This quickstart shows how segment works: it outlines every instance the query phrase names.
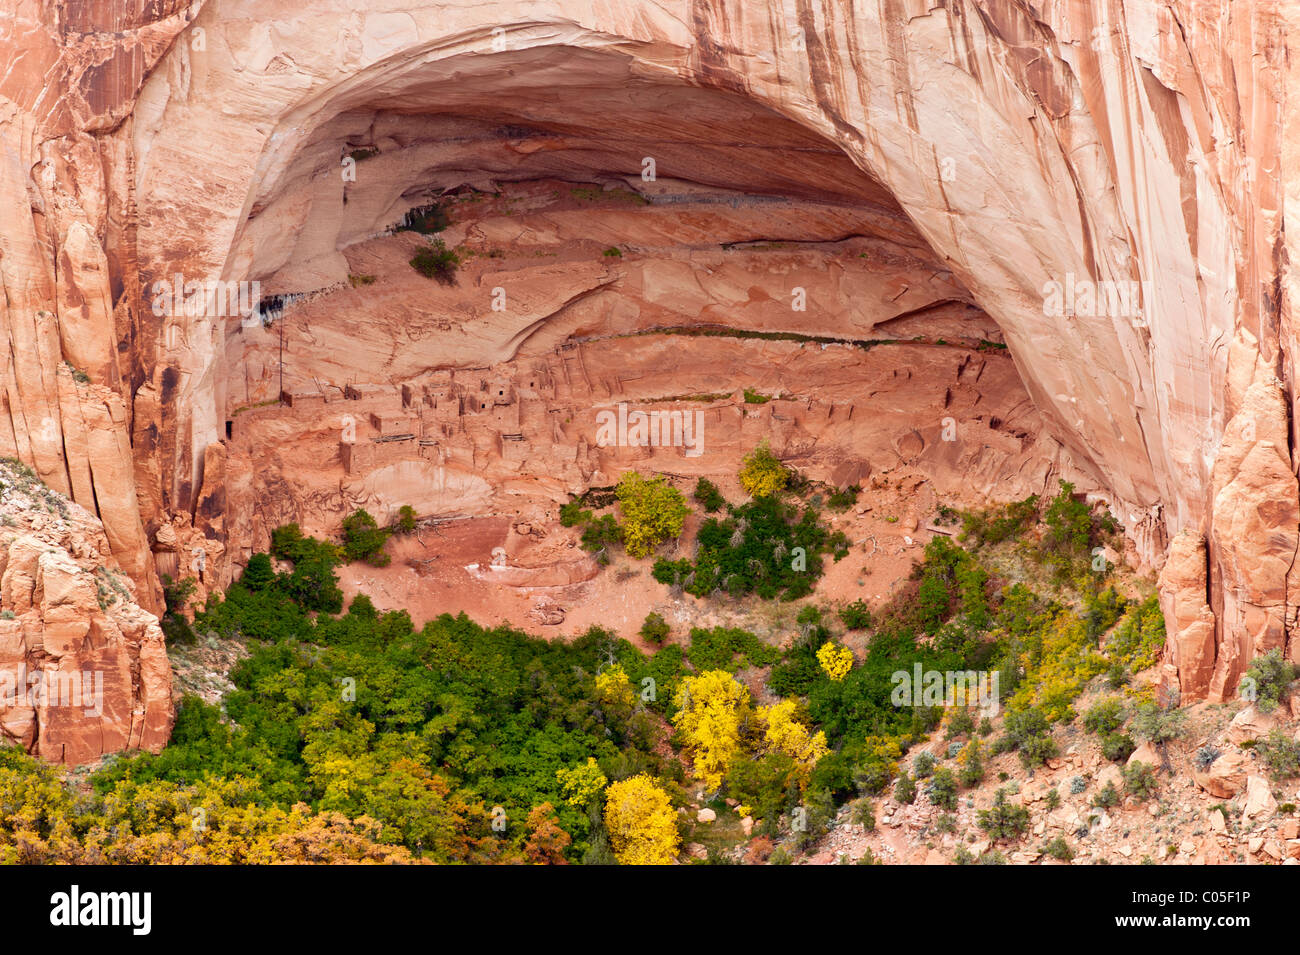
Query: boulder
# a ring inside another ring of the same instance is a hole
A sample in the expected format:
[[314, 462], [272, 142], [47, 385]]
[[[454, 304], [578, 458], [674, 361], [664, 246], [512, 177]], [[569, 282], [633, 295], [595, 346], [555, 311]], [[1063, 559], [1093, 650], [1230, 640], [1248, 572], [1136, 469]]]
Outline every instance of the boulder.
[[1230, 723], [1227, 732], [1228, 740], [1239, 745], [1246, 740], [1255, 739], [1265, 736], [1278, 725], [1276, 714], [1261, 711], [1252, 703], [1236, 714]]
[[1271, 792], [1268, 781], [1264, 777], [1256, 775], [1250, 775], [1247, 781], [1242, 813], [1243, 823], [1249, 825], [1265, 821], [1273, 815], [1278, 805]]
[[1193, 779], [1198, 786], [1214, 797], [1225, 799], [1235, 797], [1245, 786], [1252, 762], [1246, 754], [1238, 750], [1232, 750], [1222, 754], [1204, 771], [1193, 766], [1192, 773]]
[[1139, 762], [1152, 766], [1158, 769], [1162, 766], [1163, 760], [1152, 743], [1144, 740], [1140, 743], [1127, 760], [1126, 765], [1130, 766]]

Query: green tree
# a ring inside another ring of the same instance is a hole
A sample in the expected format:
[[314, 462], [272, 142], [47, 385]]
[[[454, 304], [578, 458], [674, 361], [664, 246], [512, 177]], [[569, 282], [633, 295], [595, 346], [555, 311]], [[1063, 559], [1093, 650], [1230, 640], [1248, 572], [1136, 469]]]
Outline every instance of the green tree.
[[726, 502], [724, 498], [716, 486], [706, 478], [700, 477], [693, 493], [694, 498], [708, 513], [717, 512]]
[[241, 583], [251, 591], [257, 592], [263, 590], [273, 582], [275, 576], [269, 554], [259, 552], [250, 556], [249, 561], [241, 578]]
[[657, 646], [662, 645], [669, 635], [670, 631], [669, 625], [660, 614], [651, 611], [646, 617], [639, 631], [640, 635], [648, 642]]
[[871, 628], [873, 620], [871, 610], [864, 600], [858, 599], [840, 609], [838, 613], [842, 623], [848, 630], [862, 630]]
[[940, 808], [951, 810], [956, 809], [958, 794], [958, 782], [951, 770], [946, 767], [939, 767], [934, 772], [926, 788], [926, 792], [932, 804]]
[[373, 566], [380, 567], [387, 566], [391, 559], [383, 550], [390, 533], [388, 529], [380, 528], [374, 518], [365, 509], [358, 509], [343, 520], [342, 526], [344, 555], [347, 561], [365, 561]]
[[402, 505], [399, 509], [398, 516], [393, 526], [395, 532], [403, 534], [409, 534], [415, 531], [417, 523], [417, 514], [413, 507], [409, 505]]
[[1018, 838], [1027, 830], [1029, 823], [1029, 812], [1027, 808], [1007, 803], [1005, 789], [999, 788], [996, 792], [993, 805], [989, 809], [978, 811], [978, 825], [987, 832], [993, 840], [1014, 839]]

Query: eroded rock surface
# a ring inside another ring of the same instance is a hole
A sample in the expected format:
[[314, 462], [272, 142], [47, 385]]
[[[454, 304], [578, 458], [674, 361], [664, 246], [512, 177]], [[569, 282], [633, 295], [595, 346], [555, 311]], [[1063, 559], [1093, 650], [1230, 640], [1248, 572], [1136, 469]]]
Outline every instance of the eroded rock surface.
[[[1276, 646], [1295, 660], [1297, 520], [1294, 278], [1299, 112], [1286, 106], [1300, 58], [1289, 54], [1285, 27], [1295, 4], [982, 0], [804, 5], [794, 0], [589, 4], [558, 0], [480, 5], [316, 2], [311, 4], [39, 0], [0, 20], [0, 105], [6, 148], [1, 164], [0, 453], [29, 463], [44, 482], [100, 518], [110, 555], [135, 582], [143, 609], [161, 611], [160, 564], [223, 586], [253, 542], [252, 480], [224, 424], [270, 384], [268, 344], [238, 316], [157, 313], [157, 282], [262, 281], [268, 293], [318, 293], [347, 282], [405, 212], [452, 188], [544, 180], [629, 188], [651, 204], [635, 246], [679, 249], [635, 260], [480, 270], [475, 300], [392, 303], [388, 331], [372, 324], [354, 339], [324, 339], [317, 367], [345, 385], [349, 360], [368, 366], [358, 383], [398, 387], [429, 372], [526, 364], [578, 338], [633, 332], [674, 311], [691, 322], [840, 337], [888, 337], [886, 326], [920, 308], [955, 324], [993, 322], [1049, 440], [1112, 502], [1141, 564], [1164, 566], [1163, 604], [1173, 619], [1166, 681], [1186, 698], [1230, 696], [1251, 656]], [[856, 241], [873, 269], [822, 274], [824, 295], [802, 312], [785, 305], [810, 267], [792, 254], [754, 280], [748, 265], [724, 261], [720, 243]], [[627, 225], [617, 214], [565, 209], [516, 231], [504, 217], [449, 238], [483, 250], [587, 230], [593, 243]], [[834, 205], [843, 233], [808, 235], [804, 207], [743, 208], [742, 196]], [[414, 461], [371, 472], [367, 494], [390, 498], [428, 477]], [[496, 494], [500, 487], [473, 475], [440, 483], [434, 511]], [[900, 428], [889, 443], [902, 456], [933, 449], [929, 421]], [[1003, 440], [989, 427], [961, 455], [997, 457]], [[738, 214], [725, 220], [687, 202], [735, 203]], [[617, 398], [620, 387], [598, 385], [591, 400]], [[512, 305], [492, 310], [497, 287]]]
[[134, 586], [109, 555], [109, 542], [98, 519], [43, 485], [26, 469], [3, 463], [0, 467], [0, 737], [54, 762], [80, 765], [121, 750], [160, 750], [168, 739], [174, 718], [170, 670], [158, 619], [135, 603]]

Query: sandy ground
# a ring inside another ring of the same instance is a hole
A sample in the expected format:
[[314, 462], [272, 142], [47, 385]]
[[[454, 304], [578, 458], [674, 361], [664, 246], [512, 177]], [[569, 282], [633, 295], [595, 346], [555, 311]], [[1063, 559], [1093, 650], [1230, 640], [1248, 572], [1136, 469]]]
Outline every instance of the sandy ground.
[[[557, 520], [535, 529], [526, 546], [520, 547], [509, 516], [474, 517], [422, 528], [418, 536], [391, 539], [387, 547], [393, 562], [384, 569], [355, 563], [340, 569], [341, 584], [347, 599], [365, 592], [380, 610], [406, 609], [418, 625], [443, 613], [465, 613], [482, 624], [512, 624], [543, 636], [573, 639], [595, 624], [606, 627], [644, 647], [637, 633], [648, 612], [658, 612], [673, 626], [671, 641], [684, 643], [692, 626], [741, 625], [777, 643], [794, 633], [794, 615], [808, 602], [834, 608], [861, 598], [874, 607], [883, 604], [912, 568], [932, 534], [914, 523], [918, 518], [923, 526], [930, 515], [916, 513], [911, 485], [864, 488], [855, 508], [841, 514], [823, 511], [823, 518], [833, 530], [843, 530], [853, 543], [849, 555], [839, 561], [825, 560], [826, 571], [811, 597], [789, 603], [748, 598], [699, 599], [687, 594], [676, 595], [651, 577], [652, 559], [632, 560], [619, 549], [592, 578], [565, 585], [535, 586], [498, 583], [489, 568], [496, 548], [508, 551], [507, 568], [544, 568], [581, 559], [577, 530], [562, 527]], [[691, 554], [701, 515], [692, 513], [676, 552]]]

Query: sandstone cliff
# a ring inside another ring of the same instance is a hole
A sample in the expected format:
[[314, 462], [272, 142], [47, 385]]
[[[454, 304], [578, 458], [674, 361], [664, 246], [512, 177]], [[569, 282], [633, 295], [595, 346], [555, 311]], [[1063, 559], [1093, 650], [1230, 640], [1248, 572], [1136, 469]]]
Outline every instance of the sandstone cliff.
[[[486, 5], [327, 0], [310, 4], [43, 0], [17, 5], [0, 23], [0, 97], [6, 149], [0, 165], [0, 284], [0, 453], [28, 461], [44, 481], [100, 517], [112, 555], [137, 584], [142, 607], [160, 610], [156, 561], [200, 560], [200, 574], [220, 587], [250, 542], [229, 536], [248, 526], [223, 441], [250, 348], [239, 316], [168, 316], [151, 307], [158, 281], [261, 281], [269, 293], [309, 293], [347, 280], [350, 250], [445, 188], [547, 178], [629, 185], [654, 203], [700, 188], [853, 205], [872, 220], [852, 230], [943, 269], [919, 303], [969, 302], [996, 324], [1046, 430], [1107, 494], [1141, 561], [1158, 568], [1172, 545], [1176, 564], [1162, 578], [1171, 634], [1166, 681], [1186, 697], [1230, 695], [1247, 660], [1273, 645], [1300, 659], [1296, 616], [1295, 295], [1298, 114], [1288, 97], [1300, 59], [1289, 55], [1287, 21], [1298, 21], [1295, 3], [1128, 0], [891, 0], [813, 5], [800, 0], [671, 0], [665, 3], [509, 2]], [[528, 298], [529, 279], [515, 276], [524, 311], [495, 363], [565, 310], [571, 296]], [[789, 332], [846, 320], [852, 307], [771, 318]], [[670, 297], [694, 283], [690, 265], [649, 276]], [[869, 327], [912, 307], [877, 302], [850, 320]], [[573, 272], [570, 295], [586, 295], [605, 280]], [[456, 323], [490, 315], [487, 282], [482, 297]], [[1110, 296], [1107, 308], [1073, 295], [1084, 284]], [[1072, 290], [1058, 309], [1050, 289]], [[455, 363], [432, 354], [420, 366]]]
[[109, 543], [100, 522], [78, 505], [44, 486], [28, 468], [11, 462], [0, 462], [0, 738], [55, 762], [79, 765], [118, 751], [136, 749], [158, 751], [166, 744], [173, 721], [170, 670], [158, 619], [135, 603], [133, 585], [108, 554]]

